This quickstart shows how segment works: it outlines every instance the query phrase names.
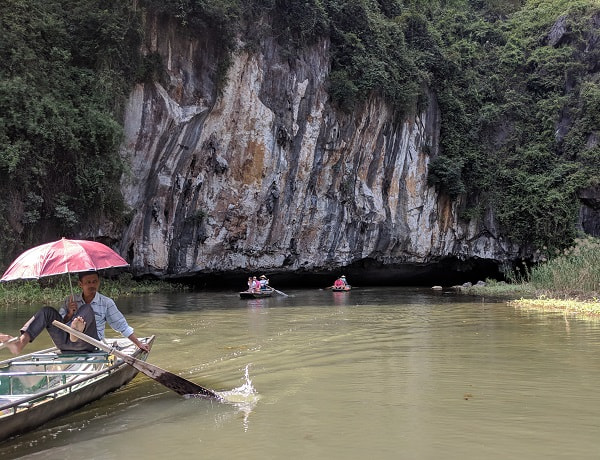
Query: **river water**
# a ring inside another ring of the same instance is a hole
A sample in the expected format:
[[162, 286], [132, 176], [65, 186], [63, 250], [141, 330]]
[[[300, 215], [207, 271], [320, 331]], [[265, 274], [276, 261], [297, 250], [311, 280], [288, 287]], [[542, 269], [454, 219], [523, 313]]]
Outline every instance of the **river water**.
[[[183, 398], [145, 376], [139, 374], [128, 386], [32, 432], [0, 444], [0, 458], [57, 459], [183, 458], [222, 459], [488, 459], [600, 459], [600, 357], [599, 350], [600, 323], [556, 314], [523, 311], [496, 300], [417, 288], [361, 288], [344, 294], [323, 290], [286, 290], [287, 295], [258, 300], [240, 300], [236, 292], [201, 292], [116, 299], [138, 335], [157, 335], [149, 362], [227, 395], [228, 403]], [[1, 332], [15, 332], [31, 314], [33, 306], [14, 306], [0, 312]], [[51, 346], [45, 332], [27, 351]], [[0, 359], [10, 356], [3, 349]]]

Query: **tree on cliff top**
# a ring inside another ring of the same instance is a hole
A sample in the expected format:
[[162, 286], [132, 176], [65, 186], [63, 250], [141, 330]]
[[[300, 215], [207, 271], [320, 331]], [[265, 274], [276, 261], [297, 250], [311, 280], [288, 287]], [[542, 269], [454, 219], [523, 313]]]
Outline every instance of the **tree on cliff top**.
[[112, 1], [108, 2], [7, 0], [0, 5], [0, 137], [0, 182], [5, 186], [0, 201], [0, 250], [5, 263], [17, 252], [40, 241], [73, 234], [81, 223], [93, 216], [104, 215], [110, 219], [121, 219], [123, 207], [118, 185], [123, 169], [118, 150], [122, 135], [120, 114], [137, 72], [141, 36], [139, 18], [127, 3]]

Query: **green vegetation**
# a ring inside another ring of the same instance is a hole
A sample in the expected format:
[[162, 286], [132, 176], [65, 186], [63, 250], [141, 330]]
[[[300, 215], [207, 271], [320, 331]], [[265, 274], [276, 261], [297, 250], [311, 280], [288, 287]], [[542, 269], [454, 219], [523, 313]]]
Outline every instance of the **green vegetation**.
[[533, 267], [528, 275], [529, 282], [539, 290], [549, 293], [559, 292], [569, 296], [587, 296], [600, 297], [600, 239], [588, 237], [576, 239], [574, 245], [556, 254], [547, 262]]
[[109, 1], [61, 1], [7, 0], [0, 4], [0, 137], [0, 182], [4, 185], [0, 200], [0, 253], [5, 263], [21, 250], [53, 237], [69, 236], [82, 224], [94, 217], [104, 216], [118, 223], [123, 219], [123, 202], [118, 185], [123, 168], [117, 149], [122, 139], [121, 112], [141, 64], [139, 53], [141, 34], [139, 18], [129, 2]]
[[[490, 18], [486, 15], [458, 16], [448, 22], [443, 35], [445, 43], [444, 51], [451, 64], [449, 79], [436, 79], [442, 112], [442, 155], [431, 163], [431, 183], [452, 197], [464, 196], [468, 210], [491, 208], [495, 210], [504, 235], [521, 244], [532, 243], [534, 247], [561, 248], [571, 243], [576, 235], [575, 224], [579, 210], [578, 190], [596, 184], [600, 157], [598, 147], [588, 142], [597, 130], [596, 85], [593, 69], [600, 49], [586, 49], [590, 39], [590, 22], [593, 14], [600, 10], [597, 1], [527, 1], [511, 15]], [[564, 24], [565, 34], [549, 37], [556, 24]], [[584, 107], [591, 108], [588, 116]]]
[[596, 318], [600, 316], [600, 300], [596, 299], [585, 300], [571, 299], [557, 299], [541, 296], [534, 299], [526, 299], [522, 298], [517, 300], [510, 301], [509, 305], [524, 309], [537, 310], [548, 312], [560, 312], [566, 314], [571, 314], [579, 316]]
[[[22, 304], [59, 305], [71, 291], [67, 275], [47, 278], [34, 281], [18, 281], [6, 283], [0, 283], [0, 305]], [[118, 278], [112, 279], [103, 277], [101, 283], [101, 291], [104, 295], [114, 298], [142, 294], [165, 292], [174, 292], [183, 291], [187, 289], [184, 285], [152, 280], [141, 281], [133, 279], [130, 274], [121, 274]], [[71, 275], [74, 292], [78, 292], [76, 275]]]
[[293, 63], [299, 49], [329, 38], [331, 69], [328, 88], [332, 101], [339, 110], [352, 112], [374, 94], [385, 98], [397, 110], [398, 120], [435, 98], [441, 110], [440, 156], [431, 159], [429, 180], [438, 190], [461, 203], [464, 219], [481, 217], [490, 208], [500, 224], [500, 232], [514, 242], [538, 248], [561, 249], [575, 241], [580, 190], [598, 184], [600, 107], [600, 83], [596, 77], [600, 53], [593, 16], [600, 12], [598, 0], [143, 0], [136, 2], [65, 0], [8, 0], [0, 6], [0, 139], [0, 180], [6, 191], [0, 198], [0, 266], [9, 262], [19, 251], [45, 240], [76, 234], [82, 226], [102, 217], [121, 225], [127, 218], [118, 184], [124, 168], [117, 150], [122, 137], [122, 107], [134, 83], [164, 79], [160, 58], [155, 54], [141, 57], [140, 44], [143, 39], [142, 15], [146, 10], [178, 21], [181, 33], [211, 37], [222, 55], [216, 66], [221, 88], [239, 36], [250, 50], [258, 50], [266, 39], [275, 39], [287, 59]]
[[512, 299], [519, 297], [523, 297], [532, 298], [536, 296], [537, 291], [531, 284], [524, 282], [517, 283], [493, 280], [494, 279], [487, 279], [484, 285], [476, 285], [466, 288], [460, 288], [461, 292], [484, 297], [492, 297]]
[[481, 295], [499, 295], [512, 297], [523, 296], [518, 300], [512, 300], [511, 304], [519, 307], [541, 309], [549, 311], [563, 311], [571, 313], [580, 313], [595, 316], [600, 315], [600, 239], [588, 237], [577, 239], [572, 247], [557, 252], [546, 260], [530, 268], [524, 264], [508, 274], [509, 283], [499, 282], [488, 280], [485, 286], [474, 286], [466, 291], [472, 294]]

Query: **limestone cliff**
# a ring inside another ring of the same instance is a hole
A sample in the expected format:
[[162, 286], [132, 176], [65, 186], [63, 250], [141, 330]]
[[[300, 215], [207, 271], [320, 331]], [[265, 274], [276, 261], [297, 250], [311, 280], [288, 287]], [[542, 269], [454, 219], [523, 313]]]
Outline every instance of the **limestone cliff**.
[[384, 268], [387, 274], [402, 273], [447, 259], [508, 261], [518, 256], [519, 248], [508, 245], [495, 230], [494, 215], [488, 214], [484, 222], [463, 222], [459, 217], [460, 202], [448, 201], [427, 184], [428, 163], [437, 153], [440, 126], [435, 94], [429, 94], [429, 104], [422, 112], [400, 116], [381, 98], [373, 97], [350, 114], [338, 111], [329, 103], [326, 84], [329, 67], [327, 41], [322, 41], [292, 59], [284, 58], [276, 42], [267, 40], [256, 51], [244, 51], [243, 45], [232, 57], [225, 84], [219, 92], [216, 68], [218, 53], [210, 37], [191, 37], [179, 32], [176, 23], [154, 19], [147, 25], [147, 52], [159, 52], [170, 79], [166, 85], [156, 83], [137, 86], [129, 99], [125, 119], [126, 138], [121, 151], [131, 169], [122, 181], [123, 193], [134, 214], [119, 247], [128, 257], [136, 273], [169, 276], [216, 272], [263, 271], [293, 272], [326, 271], [346, 267]]

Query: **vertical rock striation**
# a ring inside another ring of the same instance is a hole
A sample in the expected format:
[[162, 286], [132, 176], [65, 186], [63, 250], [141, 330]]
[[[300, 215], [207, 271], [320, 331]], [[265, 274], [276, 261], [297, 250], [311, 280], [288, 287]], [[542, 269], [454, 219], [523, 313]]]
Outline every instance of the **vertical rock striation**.
[[397, 114], [383, 99], [373, 96], [351, 113], [340, 112], [330, 104], [327, 93], [328, 43], [324, 40], [292, 59], [284, 58], [276, 42], [264, 42], [257, 52], [241, 51], [233, 54], [226, 81], [219, 92], [217, 76], [218, 47], [207, 37], [189, 37], [179, 33], [174, 23], [155, 19], [148, 26], [148, 51], [161, 54], [170, 81], [137, 86], [131, 95], [125, 115], [126, 138], [121, 151], [131, 169], [122, 182], [123, 193], [134, 215], [120, 242], [135, 271], [163, 276], [256, 269], [285, 271], [332, 270], [338, 267], [365, 264], [381, 267], [420, 266], [453, 257], [458, 260], [487, 259], [501, 261], [515, 257], [519, 248], [510, 247], [496, 234], [493, 215], [488, 215], [484, 222], [464, 222], [459, 219], [460, 202], [451, 202], [427, 185], [428, 161], [437, 154], [440, 121], [434, 93], [429, 95], [429, 104], [421, 113]]

